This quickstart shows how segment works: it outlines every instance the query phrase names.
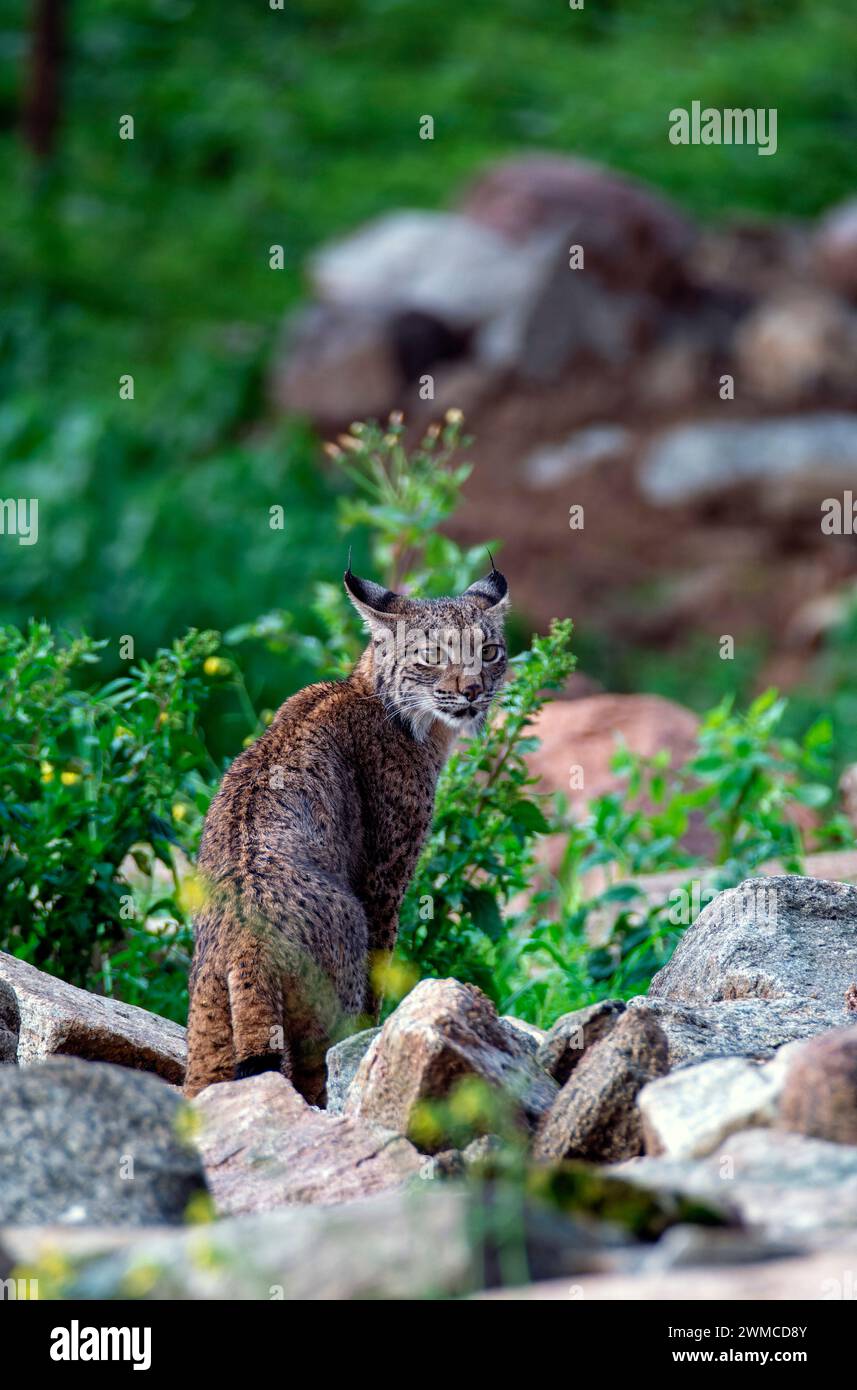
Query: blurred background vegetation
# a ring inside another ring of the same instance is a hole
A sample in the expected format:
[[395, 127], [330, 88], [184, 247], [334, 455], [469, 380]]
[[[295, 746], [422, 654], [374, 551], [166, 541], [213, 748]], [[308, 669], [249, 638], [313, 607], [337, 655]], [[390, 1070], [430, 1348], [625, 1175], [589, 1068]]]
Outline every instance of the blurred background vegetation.
[[[40, 0], [33, 12], [65, 26], [62, 56], [41, 56], [16, 4], [0, 3], [0, 137], [5, 174], [0, 252], [0, 455], [4, 494], [40, 497], [42, 538], [38, 546], [1, 548], [2, 618], [20, 623], [33, 616], [109, 639], [131, 632], [145, 653], [190, 625], [225, 629], [285, 603], [309, 629], [312, 582], [339, 576], [343, 544], [332, 523], [335, 493], [311, 431], [299, 421], [267, 418], [264, 377], [287, 311], [301, 301], [303, 258], [321, 241], [395, 205], [436, 206], [489, 158], [533, 148], [586, 155], [651, 181], [690, 210], [713, 219], [735, 211], [810, 215], [850, 191], [857, 129], [857, 31], [847, 7], [800, 0], [725, 0], [717, 5], [658, 0], [590, 3], [570, 23], [562, 5], [403, 0], [289, 0], [282, 12], [245, 0], [216, 12], [190, 0]], [[711, 149], [702, 166], [694, 149], [670, 147], [664, 135], [665, 110], [692, 101], [781, 108], [780, 151], [774, 160], [735, 146]], [[294, 652], [274, 656], [261, 648], [247, 653], [248, 682], [255, 701], [271, 706], [310, 673]], [[698, 708], [715, 697], [716, 661], [699, 674], [685, 663], [672, 680]], [[433, 112], [444, 137], [426, 145], [414, 137], [416, 115]], [[210, 718], [220, 752], [235, 748], [216, 701]], [[270, 530], [267, 509], [274, 500], [285, 507], [285, 530]], [[118, 377], [134, 375], [135, 400], [119, 400]], [[121, 115], [135, 117], [135, 140], [118, 139]], [[268, 268], [272, 243], [285, 249], [284, 271]], [[623, 683], [652, 681], [631, 659]], [[102, 655], [106, 673], [117, 649], [112, 640]], [[670, 685], [660, 662], [655, 680]]]

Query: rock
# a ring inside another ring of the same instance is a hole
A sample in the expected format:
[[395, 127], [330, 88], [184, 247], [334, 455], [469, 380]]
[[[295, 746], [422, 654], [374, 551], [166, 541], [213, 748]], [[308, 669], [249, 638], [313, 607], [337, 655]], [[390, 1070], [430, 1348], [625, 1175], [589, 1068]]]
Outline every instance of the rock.
[[740, 1057], [726, 1057], [687, 1067], [651, 1082], [638, 1095], [646, 1153], [686, 1158], [710, 1154], [730, 1133], [774, 1122], [781, 1083], [778, 1074], [765, 1067], [755, 1066]]
[[25, 1067], [0, 1069], [0, 1223], [29, 1225], [42, 1223], [123, 1225], [182, 1222], [190, 1199], [207, 1191], [198, 1156], [176, 1136], [184, 1108], [179, 1096], [158, 1078], [121, 1067], [73, 1058], [57, 1058]]
[[[752, 1303], [763, 1301], [783, 1301], [800, 1304], [810, 1301], [853, 1299], [855, 1284], [853, 1273], [857, 1259], [857, 1242], [853, 1241], [837, 1249], [754, 1264], [737, 1264], [701, 1269], [670, 1269], [641, 1274], [627, 1273], [581, 1276], [574, 1284], [571, 1296], [582, 1301], [584, 1306], [595, 1301], [606, 1301], [620, 1305], [628, 1301], [655, 1301], [667, 1304], [700, 1301], [714, 1305], [729, 1301]], [[538, 1283], [477, 1295], [481, 1299], [495, 1301], [568, 1301], [570, 1294], [568, 1278], [551, 1283]], [[689, 1340], [685, 1345], [695, 1347]]]
[[527, 242], [535, 235], [557, 228], [585, 227], [591, 244], [618, 263], [623, 257], [640, 261], [632, 270], [626, 266], [623, 272], [656, 282], [664, 265], [680, 260], [694, 236], [690, 223], [661, 197], [644, 186], [593, 162], [554, 155], [530, 155], [499, 162], [481, 173], [463, 195], [458, 206], [466, 216], [515, 241]]
[[524, 1043], [531, 1055], [535, 1055], [545, 1036], [545, 1031], [528, 1022], [509, 1015], [504, 1015], [499, 1019], [502, 1024], [512, 1029], [517, 1040]]
[[319, 297], [325, 305], [387, 313], [418, 312], [453, 331], [475, 332], [474, 353], [480, 360], [497, 365], [517, 358], [522, 324], [542, 280], [553, 242], [539, 237], [520, 247], [486, 226], [458, 214], [423, 211], [401, 211], [382, 216], [351, 235], [321, 249], [310, 261], [310, 274]]
[[605, 1000], [561, 1016], [551, 1027], [538, 1049], [537, 1060], [540, 1066], [563, 1087], [588, 1048], [610, 1032], [625, 1009], [624, 1002], [617, 1000]]
[[[625, 743], [633, 752], [648, 757], [667, 748], [672, 755], [673, 767], [682, 764], [694, 750], [699, 721], [694, 713], [661, 696], [600, 694], [571, 700], [554, 700], [542, 706], [530, 727], [531, 735], [538, 738], [541, 746], [527, 755], [528, 770], [539, 779], [541, 792], [564, 792], [573, 815], [584, 814], [589, 800], [617, 790], [625, 785], [610, 766], [619, 743]], [[572, 771], [576, 772], [575, 784], [570, 785]]]
[[[464, 211], [472, 218], [527, 247], [554, 236], [555, 251], [526, 320], [518, 360], [518, 373], [530, 381], [556, 380], [570, 361], [586, 353], [617, 367], [660, 333], [665, 307], [684, 282], [683, 260], [695, 237], [689, 222], [650, 190], [600, 166], [580, 160], [538, 156], [503, 163], [483, 175], [462, 202]], [[583, 247], [584, 268], [570, 269], [570, 247]]]
[[853, 298], [857, 298], [857, 198], [851, 198], [832, 209], [822, 219], [815, 236], [813, 250], [817, 266], [825, 280], [837, 290]]
[[652, 979], [648, 998], [694, 1004], [746, 1000], [792, 1000], [819, 1021], [819, 1029], [846, 1023], [845, 991], [857, 978], [857, 889], [851, 885], [791, 875], [747, 880], [714, 898], [685, 932], [671, 960]]
[[600, 424], [577, 431], [562, 444], [543, 446], [527, 456], [522, 465], [522, 473], [529, 486], [536, 490], [553, 488], [580, 473], [603, 462], [627, 454], [634, 443], [634, 434], [623, 426], [612, 424]]
[[401, 1186], [420, 1171], [423, 1160], [407, 1140], [356, 1117], [331, 1114], [309, 1106], [284, 1077], [270, 1072], [250, 1079], [209, 1086], [194, 1099], [193, 1108], [201, 1120], [196, 1140], [205, 1168], [208, 1184], [220, 1214], [229, 1215], [266, 1211], [285, 1205], [308, 1203], [331, 1205]]
[[584, 1158], [593, 1161], [614, 1162], [642, 1152], [641, 1118], [636, 1102], [638, 1093], [647, 1082], [667, 1071], [667, 1042], [653, 1016], [642, 1009], [623, 1013], [605, 1038], [591, 1046], [574, 1070], [538, 1129], [533, 1150], [536, 1159]]
[[670, 1071], [692, 1064], [723, 1057], [740, 1057], [762, 1060], [770, 1059], [784, 1046], [812, 1037], [832, 1025], [830, 1015], [817, 1009], [814, 1002], [791, 996], [771, 1001], [751, 999], [723, 1002], [706, 1005], [687, 1005], [649, 995], [629, 1000], [629, 1008], [643, 1007], [654, 1015], [667, 1038]]
[[[530, 1209], [517, 1208], [514, 1238], [509, 1239], [505, 1208], [495, 1223], [478, 1196], [451, 1183], [429, 1182], [409, 1192], [391, 1192], [334, 1207], [303, 1206], [232, 1218], [176, 1233], [160, 1230], [145, 1233], [120, 1251], [78, 1257], [67, 1255], [63, 1299], [142, 1298], [160, 1300], [398, 1300], [456, 1297], [498, 1280], [511, 1269], [545, 1278], [612, 1268], [611, 1251], [617, 1240], [590, 1223], [572, 1221], [559, 1212], [535, 1205]], [[26, 1258], [32, 1248], [15, 1233], [15, 1255]]]
[[326, 1055], [327, 1077], [327, 1112], [337, 1115], [343, 1111], [347, 1092], [365, 1054], [371, 1044], [381, 1031], [380, 1027], [363, 1030], [344, 1039], [329, 1049]]
[[404, 385], [395, 358], [388, 315], [371, 308], [345, 308], [327, 305], [313, 306], [297, 315], [290, 323], [284, 349], [273, 365], [268, 392], [274, 406], [285, 413], [299, 413], [329, 427], [343, 426], [356, 419], [385, 417], [398, 402]]
[[739, 380], [766, 400], [786, 408], [812, 400], [818, 392], [852, 392], [857, 360], [857, 316], [835, 296], [804, 287], [779, 294], [763, 302], [748, 315], [738, 328], [735, 339], [735, 353]]
[[667, 1036], [671, 1069], [717, 1057], [769, 1058], [782, 1047], [844, 1024], [849, 1018], [847, 990], [857, 977], [857, 889], [849, 885], [797, 876], [780, 875], [750, 880], [713, 898], [684, 934], [670, 962], [653, 978], [647, 998], [631, 1001], [630, 1008], [640, 1005], [653, 1012]]
[[122, 1251], [69, 1260], [63, 1297], [92, 1299], [133, 1297], [159, 1300], [283, 1300], [410, 1299], [434, 1293], [452, 1297], [475, 1287], [474, 1260], [466, 1225], [467, 1200], [450, 1186], [430, 1184], [431, 1190], [416, 1194], [389, 1193], [335, 1207], [302, 1206], [231, 1218], [179, 1232], [151, 1231]]
[[455, 1178], [462, 1177], [466, 1174], [467, 1168], [463, 1151], [452, 1148], [442, 1150], [424, 1161], [432, 1165], [429, 1171], [432, 1178]]
[[[612, 770], [611, 763], [620, 741], [645, 758], [667, 749], [671, 754], [673, 767], [679, 767], [695, 751], [698, 717], [680, 705], [658, 696], [598, 694], [572, 700], [553, 700], [544, 705], [533, 720], [529, 732], [539, 740], [539, 747], [525, 756], [529, 772], [540, 781], [538, 791], [564, 794], [572, 818], [584, 817], [591, 799], [623, 789], [624, 781]], [[558, 869], [567, 845], [566, 835], [547, 836], [540, 848], [540, 855], [554, 874]], [[711, 847], [711, 836], [692, 826], [685, 843], [692, 852], [704, 853]]]
[[615, 1172], [637, 1184], [702, 1200], [729, 1203], [749, 1226], [759, 1227], [770, 1238], [814, 1243], [857, 1229], [857, 1148], [767, 1128], [755, 1128], [730, 1135], [714, 1153], [704, 1158], [640, 1157], [621, 1164]]
[[91, 993], [61, 981], [8, 954], [0, 953], [0, 979], [14, 990], [20, 1015], [20, 1029], [17, 1055], [19, 1063], [25, 1064], [55, 1055], [74, 1056], [93, 1061], [111, 1062], [132, 1069], [153, 1072], [177, 1086], [183, 1082], [186, 1058], [186, 1030], [178, 1024], [142, 1009]]
[[787, 480], [802, 476], [810, 480], [820, 503], [827, 487], [845, 487], [853, 480], [857, 466], [857, 414], [817, 414], [805, 417], [798, 416], [756, 421], [707, 422], [675, 426], [655, 437], [645, 454], [637, 477], [646, 500], [658, 506], [682, 505], [719, 494], [731, 487], [766, 484], [779, 488]]
[[5, 980], [0, 979], [0, 1063], [16, 1063], [19, 1040], [20, 1018], [17, 998], [13, 989]]
[[[464, 1078], [477, 1078], [504, 1098], [513, 1114], [532, 1128], [551, 1105], [557, 1091], [556, 1083], [537, 1067], [529, 1046], [514, 1028], [502, 1023], [489, 999], [476, 987], [453, 980], [422, 980], [390, 1016], [362, 1060], [345, 1104], [346, 1114], [359, 1115], [397, 1133], [408, 1134], [421, 1103], [446, 1100]], [[431, 1152], [447, 1147], [442, 1134], [425, 1142], [421, 1145]]]
[[783, 1129], [842, 1144], [857, 1145], [857, 1027], [851, 1026], [823, 1034], [793, 1050], [785, 1076], [779, 1110], [779, 1124]]
[[799, 1243], [774, 1240], [746, 1227], [724, 1228], [705, 1225], [679, 1224], [668, 1229], [659, 1241], [645, 1253], [639, 1267], [643, 1274], [678, 1268], [691, 1268], [695, 1266], [737, 1265], [801, 1254]]

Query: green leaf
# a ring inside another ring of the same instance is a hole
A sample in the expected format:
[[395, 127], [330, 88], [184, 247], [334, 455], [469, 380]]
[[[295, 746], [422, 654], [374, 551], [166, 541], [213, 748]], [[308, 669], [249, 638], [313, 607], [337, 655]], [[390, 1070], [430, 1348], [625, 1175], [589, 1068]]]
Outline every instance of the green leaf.
[[505, 925], [494, 894], [486, 888], [475, 888], [469, 887], [463, 895], [464, 910], [471, 918], [475, 927], [492, 941], [498, 941], [504, 933]]

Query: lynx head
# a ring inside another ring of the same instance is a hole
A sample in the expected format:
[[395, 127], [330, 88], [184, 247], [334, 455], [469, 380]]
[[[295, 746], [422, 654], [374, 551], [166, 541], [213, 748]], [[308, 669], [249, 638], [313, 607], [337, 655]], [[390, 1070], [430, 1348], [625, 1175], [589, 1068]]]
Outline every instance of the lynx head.
[[371, 639], [372, 667], [376, 692], [390, 711], [409, 727], [417, 741], [423, 741], [436, 720], [460, 733], [473, 734], [483, 725], [489, 707], [504, 678], [508, 661], [502, 623], [508, 603], [508, 582], [495, 568], [458, 597], [421, 600], [398, 594], [354, 575], [349, 568], [343, 578], [349, 597], [364, 620]]

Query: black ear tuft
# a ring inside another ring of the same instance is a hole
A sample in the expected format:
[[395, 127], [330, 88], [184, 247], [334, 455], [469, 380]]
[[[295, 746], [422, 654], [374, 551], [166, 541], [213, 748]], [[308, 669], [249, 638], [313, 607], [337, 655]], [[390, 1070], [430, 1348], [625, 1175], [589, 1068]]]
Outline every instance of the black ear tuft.
[[392, 611], [399, 597], [395, 593], [372, 581], [359, 578], [351, 571], [349, 558], [349, 567], [343, 576], [346, 589], [349, 595], [356, 604], [380, 613]]
[[475, 598], [487, 610], [504, 605], [507, 599], [508, 591], [508, 583], [503, 574], [494, 567], [488, 575], [477, 581], [466, 590], [462, 597]]

